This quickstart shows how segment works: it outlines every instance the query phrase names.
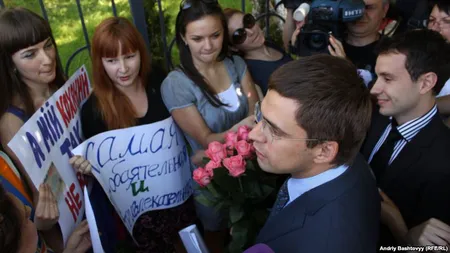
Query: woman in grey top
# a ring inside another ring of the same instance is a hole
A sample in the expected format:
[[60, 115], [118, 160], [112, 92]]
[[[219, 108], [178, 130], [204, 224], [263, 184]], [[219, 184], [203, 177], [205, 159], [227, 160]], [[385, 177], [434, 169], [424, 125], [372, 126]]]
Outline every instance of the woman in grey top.
[[[169, 74], [162, 84], [161, 90], [164, 103], [185, 135], [194, 152], [207, 148], [208, 144], [213, 141], [223, 142], [225, 134], [229, 131], [236, 131], [239, 126], [243, 125], [254, 126], [253, 112], [258, 96], [250, 75], [242, 58], [238, 57], [227, 57], [228, 39], [228, 31], [225, 17], [219, 4], [212, 0], [188, 0], [182, 2], [176, 22], [176, 40], [180, 55], [181, 65]], [[205, 240], [212, 252], [221, 251], [223, 247], [224, 231], [224, 222], [214, 208], [206, 207], [196, 202], [197, 213], [205, 229]]]

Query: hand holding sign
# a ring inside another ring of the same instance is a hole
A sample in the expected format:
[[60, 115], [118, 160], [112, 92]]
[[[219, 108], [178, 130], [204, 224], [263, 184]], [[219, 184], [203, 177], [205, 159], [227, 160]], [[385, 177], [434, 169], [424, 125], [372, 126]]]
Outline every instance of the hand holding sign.
[[[150, 124], [104, 132], [90, 138], [71, 151], [74, 155], [82, 155], [91, 165], [93, 175], [100, 184], [123, 221], [128, 231], [132, 235], [133, 227], [141, 214], [151, 211], [172, 208], [182, 204], [192, 195], [192, 187], [189, 157], [183, 135], [171, 117], [164, 120]], [[78, 160], [81, 168], [85, 162], [73, 157], [74, 168]]]
[[58, 221], [59, 217], [59, 213], [57, 201], [55, 198], [49, 185], [45, 184], [41, 184], [39, 188], [39, 197], [36, 209], [34, 221], [37, 229], [43, 231], [50, 229]]
[[91, 88], [86, 70], [83, 66], [57, 91], [32, 115], [11, 140], [8, 145], [22, 164], [33, 183], [37, 188], [43, 183], [49, 185], [41, 189], [39, 201], [36, 205], [36, 224], [39, 229], [47, 229], [59, 217], [59, 224], [65, 243], [72, 232], [81, 221], [84, 214], [84, 204], [82, 189], [85, 183], [82, 174], [73, 170], [69, 163], [69, 159], [71, 155], [70, 150], [79, 145], [83, 140], [80, 121], [80, 106], [89, 96]]
[[71, 157], [69, 161], [69, 162], [75, 170], [81, 172], [79, 173], [91, 175], [92, 173], [92, 167], [88, 160], [84, 159], [84, 157], [78, 155], [74, 155], [76, 156]]
[[84, 253], [91, 248], [92, 244], [90, 238], [89, 228], [88, 224], [86, 220], [85, 220], [80, 223], [80, 224], [74, 231], [69, 238], [65, 249], [62, 253]]

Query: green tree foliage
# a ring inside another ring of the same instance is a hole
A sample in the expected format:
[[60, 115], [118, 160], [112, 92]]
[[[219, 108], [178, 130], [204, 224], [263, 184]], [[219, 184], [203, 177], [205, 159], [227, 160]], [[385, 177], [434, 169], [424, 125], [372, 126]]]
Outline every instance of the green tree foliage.
[[170, 41], [169, 42], [170, 35], [170, 29], [167, 28], [172, 25], [172, 21], [174, 18], [169, 15], [163, 10], [164, 24], [160, 24], [159, 10], [158, 6], [158, 2], [155, 0], [153, 1], [144, 1], [144, 8], [146, 13], [147, 23], [147, 30], [149, 35], [150, 45], [150, 51], [152, 55], [152, 64], [166, 68], [165, 54], [164, 49], [162, 32], [161, 27], [165, 26], [167, 46], [168, 48]]

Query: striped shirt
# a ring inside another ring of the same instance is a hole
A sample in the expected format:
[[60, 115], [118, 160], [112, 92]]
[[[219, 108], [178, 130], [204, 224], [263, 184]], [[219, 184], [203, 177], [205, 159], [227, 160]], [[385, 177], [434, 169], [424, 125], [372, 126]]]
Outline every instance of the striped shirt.
[[[396, 126], [399, 132], [403, 138], [395, 143], [394, 150], [391, 157], [389, 161], [389, 166], [393, 162], [398, 155], [407, 143], [411, 141], [419, 132], [423, 128], [430, 122], [437, 112], [437, 106], [435, 105], [429, 112], [422, 116], [418, 118], [412, 120], [405, 123], [400, 126]], [[384, 132], [379, 140], [375, 146], [369, 158], [368, 162], [370, 163], [373, 157], [380, 148], [385, 141], [389, 134], [391, 130], [392, 124], [389, 124], [386, 128]]]

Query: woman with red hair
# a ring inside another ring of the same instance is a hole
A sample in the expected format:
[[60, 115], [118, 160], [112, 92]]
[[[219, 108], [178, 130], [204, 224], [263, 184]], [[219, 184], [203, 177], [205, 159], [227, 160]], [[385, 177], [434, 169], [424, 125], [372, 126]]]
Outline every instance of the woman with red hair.
[[[113, 17], [105, 20], [97, 26], [93, 36], [92, 43], [93, 81], [93, 93], [83, 106], [81, 113], [82, 128], [85, 138], [89, 138], [93, 136], [106, 131], [148, 124], [163, 120], [171, 116], [162, 102], [160, 91], [160, 86], [165, 77], [163, 70], [150, 69], [150, 57], [143, 39], [138, 31], [127, 19], [119, 17]], [[102, 239], [103, 246], [115, 252], [115, 243], [121, 241], [134, 252], [174, 252], [177, 247], [182, 245], [177, 232], [195, 221], [195, 212], [192, 199], [188, 199], [185, 203], [173, 208], [147, 212], [139, 217], [133, 229], [133, 236], [139, 245], [135, 245], [126, 232], [125, 228], [99, 183], [95, 181], [91, 196], [92, 202], [101, 233], [102, 238], [104, 234], [113, 232]], [[71, 158], [71, 163], [82, 172], [86, 173], [90, 172], [89, 162], [80, 157]]]

